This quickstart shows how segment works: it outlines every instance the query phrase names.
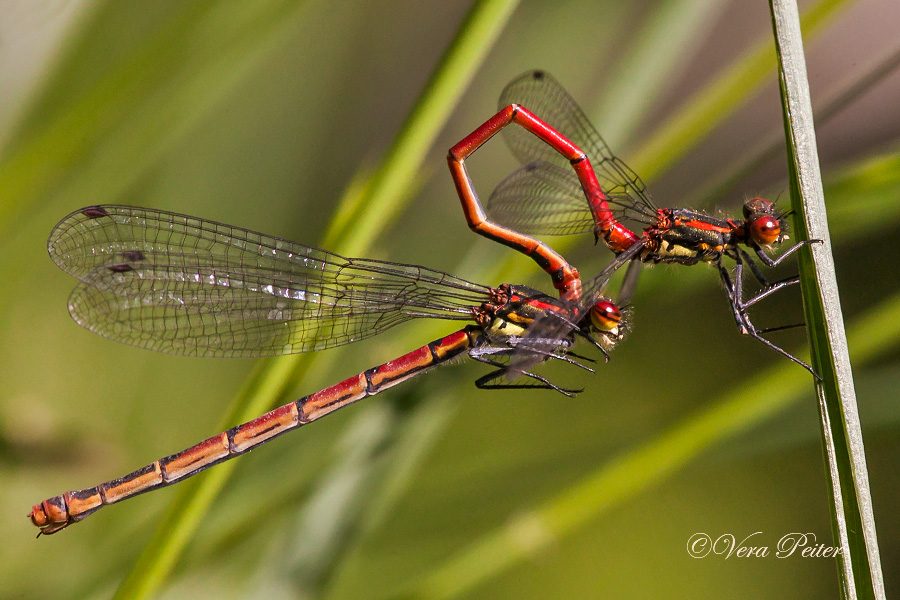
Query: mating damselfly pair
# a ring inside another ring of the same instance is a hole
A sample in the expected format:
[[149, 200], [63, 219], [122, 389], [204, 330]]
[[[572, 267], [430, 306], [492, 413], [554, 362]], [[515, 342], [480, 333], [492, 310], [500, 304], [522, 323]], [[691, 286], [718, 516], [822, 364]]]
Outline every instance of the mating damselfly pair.
[[[144, 348], [181, 355], [230, 357], [271, 356], [328, 349], [376, 335], [402, 322], [422, 318], [470, 321], [465, 327], [400, 356], [106, 483], [52, 497], [33, 507], [30, 517], [42, 534], [52, 534], [110, 504], [174, 483], [368, 396], [373, 395], [464, 354], [491, 367], [475, 384], [480, 388], [546, 388], [571, 396], [579, 391], [549, 381], [535, 369], [540, 363], [555, 359], [591, 371], [570, 349], [579, 337], [592, 343], [605, 357], [629, 329], [626, 291], [615, 300], [604, 294], [611, 277], [620, 267], [645, 263], [711, 264], [718, 270], [739, 329], [814, 373], [809, 366], [766, 339], [750, 320], [747, 309], [771, 293], [798, 282], [796, 277], [770, 283], [744, 246], [770, 268], [807, 242], [795, 245], [775, 260], [765, 250], [785, 240], [785, 215], [761, 197], [745, 202], [743, 219], [718, 219], [695, 210], [657, 208], [640, 178], [611, 151], [571, 97], [548, 74], [532, 70], [511, 82], [500, 97], [501, 110], [450, 150], [448, 160], [466, 220], [473, 231], [532, 257], [550, 276], [558, 298], [523, 285], [486, 286], [422, 266], [341, 256], [310, 246], [195, 217], [151, 209], [113, 205], [85, 207], [62, 219], [47, 242], [52, 260], [80, 281], [69, 299], [69, 312], [83, 327], [112, 339]], [[465, 167], [465, 159], [502, 129], [522, 167], [501, 183], [483, 208]], [[612, 261], [597, 275], [583, 282], [577, 269], [551, 247], [530, 235], [591, 232], [614, 252]], [[743, 297], [744, 265], [762, 287], [755, 295]], [[630, 290], [637, 270], [629, 270], [624, 288]], [[727, 257], [736, 263], [733, 276], [722, 260]], [[639, 234], [629, 229], [629, 222], [643, 226]]]

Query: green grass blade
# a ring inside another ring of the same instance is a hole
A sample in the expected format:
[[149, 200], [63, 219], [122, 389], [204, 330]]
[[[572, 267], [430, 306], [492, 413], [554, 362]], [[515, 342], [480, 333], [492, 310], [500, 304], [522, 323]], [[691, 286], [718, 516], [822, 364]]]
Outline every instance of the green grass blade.
[[[720, 123], [750, 99], [752, 95], [747, 91], [759, 87], [772, 72], [772, 50], [769, 40], [765, 39], [759, 42], [710, 83], [699, 90], [654, 136], [652, 142], [640, 149], [631, 160], [645, 179], [653, 179], [673, 165], [677, 159], [700, 141]], [[806, 36], [813, 36], [839, 15], [839, 11], [853, 4], [847, 0], [823, 0], [803, 14], [803, 31]]]
[[[193, 125], [289, 36], [306, 3], [267, 0], [241, 6], [219, 2], [165, 5], [134, 22], [141, 14], [114, 3], [102, 7], [94, 18], [97, 28], [132, 27], [134, 31], [121, 60], [100, 61], [104, 68], [83, 78], [84, 53], [96, 52], [88, 39], [70, 43], [70, 55], [62, 58], [58, 77], [25, 119], [0, 156], [0, 228], [29, 207], [51, 195], [54, 201], [76, 206], [89, 202], [114, 202], [136, 184]], [[86, 28], [83, 37], [98, 35], [94, 25]]]
[[823, 243], [812, 246], [812, 263], [808, 253], [800, 257], [801, 283], [808, 331], [812, 348], [812, 364], [824, 379], [817, 384], [822, 432], [832, 493], [832, 513], [835, 541], [842, 551], [837, 558], [843, 594], [846, 598], [885, 598], [860, 422], [829, 236], [823, 189], [820, 173], [798, 9], [795, 0], [771, 0], [771, 7], [779, 61], [780, 87], [784, 112], [792, 202], [801, 239], [822, 239]]
[[[352, 185], [351, 195], [362, 187], [366, 193], [359, 194], [360, 200], [352, 201], [358, 217], [364, 212], [367, 226], [360, 230], [345, 229], [329, 233], [330, 247], [342, 254], [357, 254], [396, 217], [408, 199], [407, 189], [444, 121], [506, 22], [518, 0], [483, 0], [474, 6], [397, 137], [372, 183], [366, 186]], [[214, 500], [232, 474], [237, 463], [225, 463], [206, 475], [184, 483], [181, 491], [170, 506], [159, 527], [116, 594], [116, 598], [142, 598], [154, 593], [168, 576]], [[296, 355], [270, 362], [248, 382], [222, 421], [222, 428], [251, 419], [273, 406], [296, 379], [299, 371], [326, 359]]]
[[[455, 39], [451, 42], [434, 74], [425, 86], [418, 101], [388, 150], [387, 158], [376, 172], [356, 214], [365, 214], [367, 227], [359, 228], [352, 218], [345, 216], [335, 222], [326, 234], [324, 246], [332, 248], [340, 238], [343, 243], [340, 252], [353, 256], [360, 254], [386, 225], [399, 214], [405, 204], [398, 201], [407, 194], [433, 142], [468, 83], [474, 75], [518, 4], [520, 0], [481, 0], [473, 5]], [[347, 215], [350, 211], [342, 208], [341, 215]]]
[[857, 164], [847, 166], [840, 173], [828, 178], [826, 189], [828, 198], [837, 197], [841, 200], [830, 205], [830, 215], [831, 233], [836, 237], [850, 238], [855, 235], [870, 235], [882, 232], [894, 226], [900, 212], [900, 150], [895, 152], [869, 158]]
[[[182, 483], [176, 496], [169, 505], [154, 534], [143, 550], [127, 576], [116, 591], [115, 598], [143, 598], [155, 593], [163, 583], [177, 563], [186, 546], [200, 526], [212, 504], [233, 473], [238, 464], [231, 460], [204, 474]], [[246, 421], [264, 412], [273, 403], [273, 399], [281, 397], [285, 389], [294, 378], [300, 375], [301, 361], [291, 358], [279, 360], [266, 361], [247, 382], [232, 402], [227, 414], [219, 428], [224, 429], [232, 424]]]
[[617, 50], [616, 55], [623, 57], [617, 63], [609, 85], [602, 94], [602, 104], [592, 111], [598, 123], [603, 123], [603, 137], [614, 148], [620, 147], [622, 141], [631, 139], [642, 120], [659, 100], [678, 73], [684, 57], [695, 53], [697, 44], [703, 39], [702, 32], [708, 29], [724, 8], [723, 0], [676, 0], [662, 3], [656, 10], [646, 12], [646, 20], [635, 34], [629, 37], [627, 46]]
[[[898, 46], [864, 64], [851, 76], [842, 82], [839, 90], [830, 94], [828, 98], [815, 109], [816, 121], [820, 128], [830, 120], [892, 75], [900, 65], [900, 44]], [[783, 145], [783, 132], [777, 131], [761, 141], [749, 152], [718, 178], [698, 193], [699, 205], [710, 205], [750, 175], [780, 155]], [[868, 215], [863, 212], [858, 215]]]

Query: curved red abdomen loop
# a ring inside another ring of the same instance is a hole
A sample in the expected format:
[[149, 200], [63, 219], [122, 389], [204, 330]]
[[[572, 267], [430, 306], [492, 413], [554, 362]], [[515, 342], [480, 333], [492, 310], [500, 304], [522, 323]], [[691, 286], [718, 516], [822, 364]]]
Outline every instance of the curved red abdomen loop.
[[617, 221], [607, 202], [607, 197], [600, 187], [592, 167], [586, 158], [584, 162], [588, 172], [584, 177], [576, 170], [579, 176], [595, 225], [594, 233], [596, 242], [602, 238], [607, 246], [617, 254], [622, 252], [638, 241], [640, 237], [622, 224]]
[[581, 293], [581, 282], [577, 269], [553, 249], [540, 241], [500, 225], [488, 219], [466, 170], [464, 161], [483, 144], [510, 123], [518, 124], [548, 144], [569, 161], [581, 182], [589, 203], [601, 216], [601, 229], [606, 240], [606, 231], [620, 244], [623, 235], [619, 230], [587, 157], [578, 147], [522, 106], [512, 104], [502, 109], [449, 151], [448, 162], [467, 222], [472, 230], [488, 238], [513, 248], [534, 259], [551, 277], [562, 298], [579, 301]]

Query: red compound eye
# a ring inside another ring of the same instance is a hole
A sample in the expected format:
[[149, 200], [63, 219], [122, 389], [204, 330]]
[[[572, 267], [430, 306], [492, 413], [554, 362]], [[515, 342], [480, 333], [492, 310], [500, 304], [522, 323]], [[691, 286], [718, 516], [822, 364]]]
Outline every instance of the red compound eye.
[[590, 318], [592, 326], [599, 331], [607, 332], [612, 331], [617, 327], [622, 318], [622, 314], [618, 306], [614, 302], [604, 300], [594, 304], [590, 311]]
[[774, 216], [763, 216], [752, 222], [750, 226], [750, 235], [754, 242], [761, 245], [768, 245], [774, 243], [779, 239], [781, 232], [781, 227], [779, 222]]

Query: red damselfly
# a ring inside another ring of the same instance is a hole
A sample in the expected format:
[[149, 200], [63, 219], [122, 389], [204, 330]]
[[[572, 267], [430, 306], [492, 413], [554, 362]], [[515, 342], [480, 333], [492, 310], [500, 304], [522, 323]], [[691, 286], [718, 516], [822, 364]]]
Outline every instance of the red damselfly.
[[[148, 349], [182, 355], [228, 357], [270, 356], [327, 349], [373, 336], [403, 322], [419, 318], [467, 320], [475, 323], [383, 364], [279, 408], [119, 478], [87, 489], [71, 491], [48, 499], [33, 507], [29, 517], [44, 535], [54, 533], [108, 505], [177, 482], [359, 400], [378, 393], [465, 353], [494, 369], [474, 382], [481, 388], [549, 388], [570, 396], [579, 391], [557, 386], [543, 376], [509, 362], [514, 353], [524, 354], [528, 364], [557, 359], [591, 371], [568, 353], [577, 336], [591, 341], [604, 354], [625, 335], [626, 323], [619, 308], [601, 293], [612, 271], [601, 273], [585, 287], [591, 292], [555, 299], [529, 287], [504, 284], [495, 288], [473, 283], [443, 272], [414, 265], [344, 257], [323, 250], [236, 227], [184, 215], [150, 209], [111, 205], [88, 207], [70, 214], [55, 227], [48, 241], [49, 253], [58, 266], [80, 280], [68, 301], [72, 318], [88, 329], [113, 340]], [[530, 254], [570, 272], [569, 288], [581, 290], [576, 270], [544, 245]], [[533, 322], [559, 322], [560, 338], [527, 335]], [[509, 383], [510, 379], [522, 376], [526, 383]], [[527, 249], [533, 246], [526, 236], [520, 236]]]
[[[818, 240], [802, 241], [774, 259], [765, 252], [786, 239], [786, 212], [778, 212], [772, 202], [757, 197], [744, 202], [744, 219], [720, 219], [696, 210], [657, 207], [639, 176], [620, 159], [616, 157], [577, 104], [555, 79], [541, 71], [530, 71], [513, 80], [501, 94], [498, 113], [451, 150], [451, 167], [470, 227], [479, 230], [467, 207], [474, 194], [466, 176], [453, 169], [453, 156], [465, 157], [512, 121], [523, 127], [503, 130], [509, 146], [523, 166], [503, 181], [494, 191], [487, 204], [487, 216], [521, 233], [558, 235], [591, 232], [618, 255], [610, 265], [612, 269], [630, 262], [691, 264], [706, 263], [716, 266], [727, 294], [739, 330], [817, 375], [809, 365], [763, 337], [763, 333], [785, 328], [757, 329], [751, 322], [747, 309], [777, 290], [798, 283], [798, 276], [770, 283], [743, 246], [749, 248], [766, 267], [774, 267], [804, 245]], [[763, 288], [750, 298], [743, 297], [744, 264]], [[641, 235], [632, 232], [622, 221], [638, 222], [644, 228]], [[734, 276], [723, 263], [724, 256], [735, 260]]]

